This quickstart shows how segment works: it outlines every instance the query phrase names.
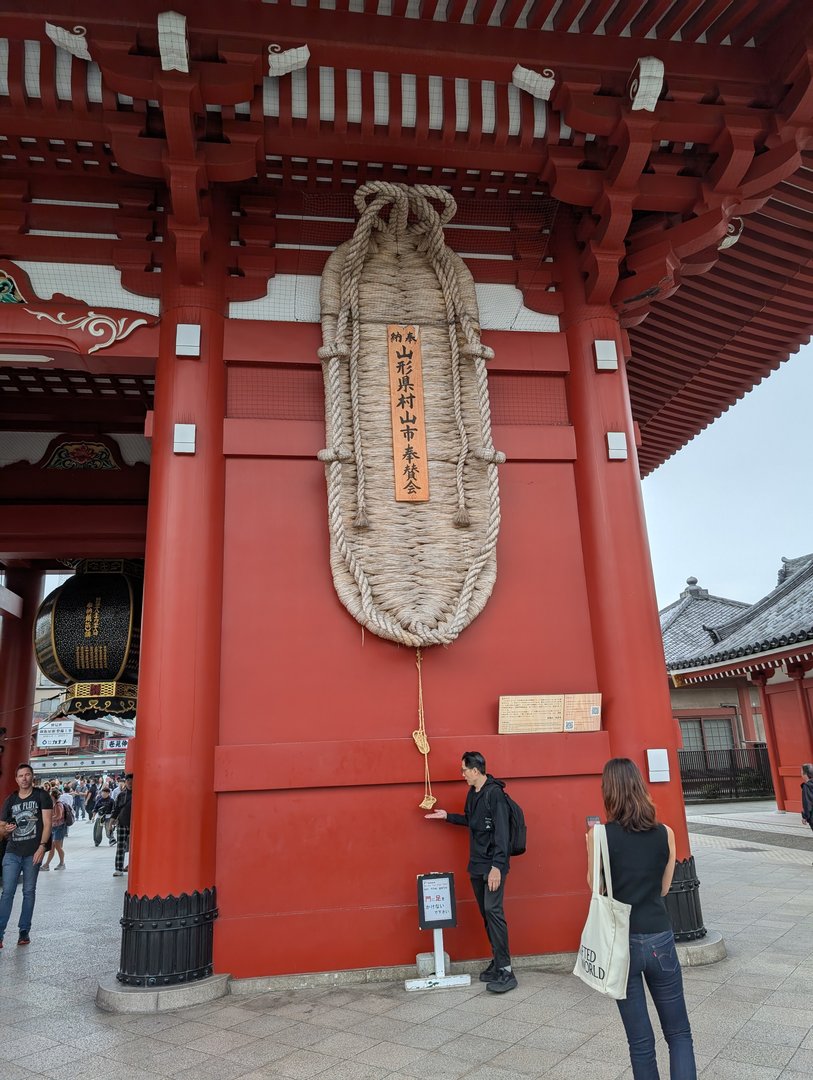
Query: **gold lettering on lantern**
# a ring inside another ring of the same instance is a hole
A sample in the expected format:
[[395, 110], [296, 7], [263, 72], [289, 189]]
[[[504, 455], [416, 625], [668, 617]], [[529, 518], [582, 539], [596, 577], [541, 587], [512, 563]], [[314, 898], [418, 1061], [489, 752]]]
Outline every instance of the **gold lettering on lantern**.
[[429, 484], [422, 371], [422, 358], [419, 327], [412, 325], [406, 326], [391, 324], [387, 326], [387, 335], [391, 405], [395, 491], [396, 501], [424, 502], [429, 500]]
[[94, 601], [88, 601], [86, 605], [84, 624], [84, 637], [87, 638], [98, 636], [100, 627], [100, 614], [102, 601], [101, 597], [96, 597]]
[[76, 667], [84, 670], [102, 670], [108, 666], [108, 645], [83, 645], [81, 646], [76, 646]]

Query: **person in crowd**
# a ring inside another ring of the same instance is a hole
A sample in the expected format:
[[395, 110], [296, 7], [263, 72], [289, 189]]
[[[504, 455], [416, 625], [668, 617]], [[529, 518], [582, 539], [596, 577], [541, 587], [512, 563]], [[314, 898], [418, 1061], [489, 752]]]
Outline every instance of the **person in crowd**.
[[[650, 991], [669, 1050], [671, 1080], [697, 1080], [692, 1035], [684, 996], [682, 976], [671, 923], [664, 900], [673, 879], [676, 853], [673, 829], [657, 822], [656, 811], [637, 764], [626, 758], [608, 760], [602, 774], [602, 792], [607, 820], [606, 831], [614, 898], [630, 906], [630, 964], [626, 998], [617, 1003], [628, 1041], [634, 1080], [659, 1080], [654, 1034], [646, 1003], [644, 980]], [[593, 848], [591, 831], [586, 835], [588, 858], [588, 883], [593, 886]]]
[[82, 778], [73, 782], [72, 789], [74, 816], [77, 822], [86, 817], [85, 799], [87, 792], [87, 786]]
[[124, 865], [124, 856], [130, 849], [130, 827], [133, 808], [133, 772], [128, 772], [124, 778], [124, 785], [120, 792], [113, 810], [113, 820], [116, 824], [116, 867], [113, 871], [113, 877], [121, 877], [128, 867]]
[[86, 805], [86, 809], [89, 816], [92, 816], [93, 810], [97, 799], [98, 787], [96, 780], [92, 778], [87, 784]]
[[95, 802], [91, 812], [91, 821], [98, 814], [107, 817], [112, 815], [115, 805], [111, 795], [109, 786], [104, 786]]
[[803, 781], [801, 786], [802, 804], [802, 818], [809, 826], [813, 831], [813, 764], [809, 763], [802, 764], [802, 771]]
[[18, 945], [28, 945], [35, 902], [37, 877], [43, 857], [50, 844], [52, 809], [51, 799], [42, 791], [33, 787], [34, 771], [29, 762], [17, 766], [15, 776], [17, 791], [8, 796], [0, 810], [0, 830], [6, 839], [6, 849], [2, 865], [4, 887], [0, 901], [0, 948], [2, 948], [5, 931], [10, 917], [14, 898], [21, 873], [23, 880], [22, 905], [18, 925]]
[[129, 850], [130, 843], [133, 773], [127, 773], [125, 779], [125, 783], [116, 800], [112, 815], [117, 825], [117, 852], [116, 850], [114, 876], [121, 876], [129, 867], [124, 863], [125, 855]]
[[515, 989], [518, 984], [512, 969], [507, 924], [503, 908], [504, 893], [510, 860], [510, 829], [508, 804], [503, 793], [504, 784], [487, 773], [485, 757], [479, 752], [465, 752], [462, 757], [461, 768], [462, 775], [469, 788], [463, 814], [453, 814], [437, 807], [425, 818], [442, 820], [469, 828], [470, 852], [468, 870], [474, 895], [484, 922], [493, 955], [492, 961], [480, 975], [480, 981], [486, 982], [488, 991], [502, 993]]
[[123, 787], [118, 777], [112, 776], [109, 781], [111, 788], [111, 796], [115, 803]]
[[60, 795], [58, 786], [53, 786], [51, 792], [53, 803], [52, 814], [51, 849], [41, 867], [42, 871], [50, 871], [55, 853], [58, 857], [58, 864], [55, 870], [61, 870], [65, 869], [64, 844], [67, 833], [67, 824], [65, 818], [65, 803], [62, 795]]

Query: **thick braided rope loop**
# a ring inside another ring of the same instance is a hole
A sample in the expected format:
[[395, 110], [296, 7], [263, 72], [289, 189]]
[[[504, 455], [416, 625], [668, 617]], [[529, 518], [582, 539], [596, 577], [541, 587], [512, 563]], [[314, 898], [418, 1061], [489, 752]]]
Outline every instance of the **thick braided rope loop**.
[[[496, 575], [495, 548], [500, 523], [497, 463], [501, 458], [492, 446], [485, 360], [490, 352], [481, 345], [473, 280], [463, 261], [446, 247], [442, 228], [456, 212], [455, 202], [444, 189], [375, 182], [359, 187], [355, 197], [360, 216], [353, 238], [335, 251], [326, 264], [321, 289], [323, 345], [319, 352], [325, 378], [327, 447], [319, 456], [326, 466], [332, 573], [339, 597], [354, 617], [375, 634], [413, 647], [451, 643], [488, 601]], [[391, 323], [419, 326], [422, 353], [430, 500], [422, 503], [395, 502], [393, 452], [386, 327]]]

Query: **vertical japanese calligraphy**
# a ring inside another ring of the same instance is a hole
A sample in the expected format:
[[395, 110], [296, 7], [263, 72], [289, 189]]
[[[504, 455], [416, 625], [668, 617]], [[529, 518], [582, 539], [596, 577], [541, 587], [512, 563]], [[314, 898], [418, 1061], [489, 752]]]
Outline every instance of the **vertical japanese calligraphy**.
[[418, 327], [389, 324], [387, 334], [391, 406], [395, 491], [396, 502], [425, 502], [429, 500], [429, 482], [426, 437], [420, 332]]

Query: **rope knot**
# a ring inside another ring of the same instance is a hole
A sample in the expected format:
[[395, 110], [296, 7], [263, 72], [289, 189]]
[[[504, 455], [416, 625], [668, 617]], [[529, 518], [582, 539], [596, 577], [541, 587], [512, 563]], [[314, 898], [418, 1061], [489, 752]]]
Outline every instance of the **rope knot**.
[[317, 350], [317, 355], [320, 360], [326, 361], [334, 359], [347, 359], [350, 354], [349, 348], [346, 344], [339, 342], [335, 342], [324, 345]]
[[492, 446], [479, 448], [474, 450], [473, 454], [476, 459], [485, 463], [499, 465], [503, 464], [507, 461], [506, 454], [497, 450]]
[[352, 451], [349, 447], [340, 444], [338, 447], [328, 448], [321, 450], [317, 453], [317, 459], [324, 463], [340, 462], [343, 463], [350, 463], [354, 461], [354, 455]]
[[494, 351], [489, 347], [484, 345], [480, 342], [477, 342], [464, 345], [461, 349], [461, 355], [467, 359], [473, 360], [480, 359], [487, 362], [494, 358]]

